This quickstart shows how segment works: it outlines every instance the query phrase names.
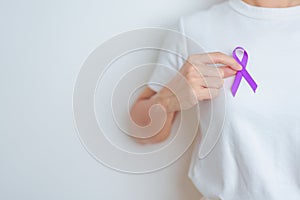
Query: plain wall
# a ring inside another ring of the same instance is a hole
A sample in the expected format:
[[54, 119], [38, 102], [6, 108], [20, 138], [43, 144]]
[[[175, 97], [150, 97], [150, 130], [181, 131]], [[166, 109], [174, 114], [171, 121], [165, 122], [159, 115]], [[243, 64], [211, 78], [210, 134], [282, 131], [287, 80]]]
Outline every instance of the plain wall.
[[102, 165], [89, 155], [80, 142], [74, 127], [72, 108], [72, 93], [77, 75], [83, 62], [94, 49], [113, 35], [139, 27], [157, 26], [162, 27], [170, 27], [181, 15], [203, 9], [219, 1], [183, 0], [148, 0], [74, 1], [68, 0], [40, 1], [36, 0], [20, 1], [11, 0], [0, 2], [0, 110], [0, 199], [10, 200], [23, 199], [29, 200], [38, 199], [61, 199], [112, 200], [117, 199], [132, 200], [136, 199], [151, 200], [179, 200], [186, 199], [193, 200], [200, 199], [200, 195], [187, 177], [187, 173], [191, 152], [191, 148], [175, 163], [167, 168], [151, 174], [137, 175], [126, 174], [114, 171]]

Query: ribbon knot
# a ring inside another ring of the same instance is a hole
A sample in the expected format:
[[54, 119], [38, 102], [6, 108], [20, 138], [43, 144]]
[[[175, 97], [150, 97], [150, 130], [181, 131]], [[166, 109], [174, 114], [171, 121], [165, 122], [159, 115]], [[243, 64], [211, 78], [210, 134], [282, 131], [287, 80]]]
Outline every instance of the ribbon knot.
[[[248, 60], [248, 55], [245, 49], [241, 47], [236, 47], [233, 52], [232, 55], [235, 60], [242, 66], [242, 70], [238, 71], [235, 77], [235, 79], [231, 88], [231, 89], [233, 96], [235, 96], [241, 81], [242, 77], [244, 77], [254, 92], [255, 92], [257, 88], [257, 84], [256, 83], [246, 69], [246, 67]], [[242, 50], [243, 52], [243, 56], [241, 60], [238, 57], [236, 53], [238, 50]]]

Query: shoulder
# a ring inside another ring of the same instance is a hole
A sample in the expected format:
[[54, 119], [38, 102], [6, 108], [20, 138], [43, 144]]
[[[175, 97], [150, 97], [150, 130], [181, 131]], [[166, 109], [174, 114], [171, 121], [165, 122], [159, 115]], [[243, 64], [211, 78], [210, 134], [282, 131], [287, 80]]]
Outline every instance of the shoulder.
[[211, 6], [210, 8], [185, 15], [181, 16], [179, 20], [179, 24], [184, 31], [184, 32], [190, 30], [190, 29], [194, 30], [201, 27], [202, 29], [206, 26], [210, 26], [222, 21], [222, 19], [227, 13], [232, 11], [228, 2], [229, 1], [227, 1]]

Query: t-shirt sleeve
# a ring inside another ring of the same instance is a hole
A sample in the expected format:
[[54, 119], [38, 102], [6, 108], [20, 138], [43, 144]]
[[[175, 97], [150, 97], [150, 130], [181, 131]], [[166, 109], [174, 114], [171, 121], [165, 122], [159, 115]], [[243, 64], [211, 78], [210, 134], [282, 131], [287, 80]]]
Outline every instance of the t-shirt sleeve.
[[185, 35], [183, 27], [182, 19], [180, 18], [171, 30], [167, 30], [164, 38], [162, 44], [155, 67], [148, 81], [148, 87], [157, 92], [162, 88], [173, 78], [184, 63], [188, 55]]

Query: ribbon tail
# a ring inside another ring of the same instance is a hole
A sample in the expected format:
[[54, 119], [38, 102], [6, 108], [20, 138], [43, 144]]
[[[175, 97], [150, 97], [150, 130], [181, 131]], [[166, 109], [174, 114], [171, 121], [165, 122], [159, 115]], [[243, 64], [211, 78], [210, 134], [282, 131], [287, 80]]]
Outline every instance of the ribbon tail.
[[257, 88], [257, 84], [256, 83], [249, 73], [248, 74], [247, 70], [245, 70], [241, 73], [244, 73], [242, 74], [250, 86], [254, 92], [255, 92]]
[[233, 96], [235, 96], [237, 91], [242, 78], [242, 76], [241, 72], [237, 72], [233, 85], [232, 85], [231, 89]]

